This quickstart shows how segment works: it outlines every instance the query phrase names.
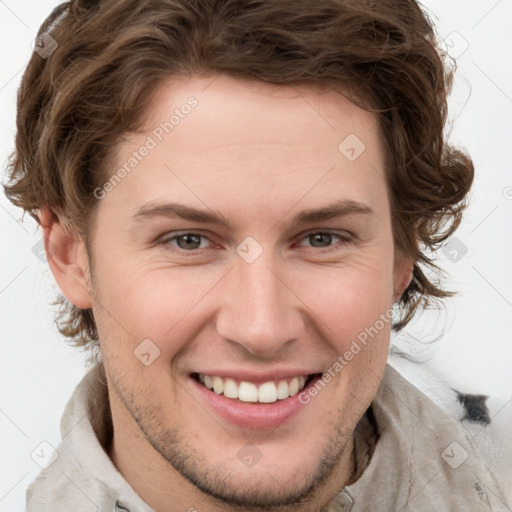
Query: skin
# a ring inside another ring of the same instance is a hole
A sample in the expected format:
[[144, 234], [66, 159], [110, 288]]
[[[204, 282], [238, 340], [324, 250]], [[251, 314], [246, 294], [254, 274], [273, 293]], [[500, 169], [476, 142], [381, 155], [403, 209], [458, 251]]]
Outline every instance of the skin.
[[[158, 512], [173, 510], [319, 510], [351, 479], [353, 431], [378, 389], [386, 364], [390, 334], [389, 322], [297, 415], [273, 429], [240, 428], [219, 417], [198, 394], [189, 376], [193, 372], [235, 368], [254, 372], [291, 367], [325, 373], [365, 328], [374, 325], [379, 316], [389, 310], [411, 281], [412, 261], [396, 260], [384, 166], [384, 152], [376, 116], [356, 106], [340, 94], [315, 88], [279, 86], [222, 76], [169, 79], [155, 92], [144, 131], [126, 136], [113, 155], [112, 170], [122, 166], [154, 129], [193, 95], [199, 104], [118, 184], [99, 203], [88, 255], [82, 240], [65, 229], [64, 220], [45, 208], [41, 215], [50, 266], [63, 293], [74, 305], [94, 310], [108, 383], [114, 429], [113, 443], [108, 448], [113, 463], [144, 501]], [[224, 214], [231, 227], [166, 217], [133, 218], [143, 205], [172, 202]], [[344, 199], [364, 204], [373, 212], [291, 226], [291, 218], [301, 211], [320, 208]], [[366, 150], [352, 163], [337, 148], [350, 133], [365, 143]], [[147, 367], [133, 353], [143, 339], [151, 339], [161, 354]], [[235, 250], [249, 235], [257, 241], [264, 252], [249, 264]], [[249, 443], [255, 445], [262, 457], [252, 468], [242, 464], [236, 453]], [[204, 235], [196, 245], [170, 238], [178, 232]], [[332, 234], [322, 238], [308, 236], [318, 231]]]

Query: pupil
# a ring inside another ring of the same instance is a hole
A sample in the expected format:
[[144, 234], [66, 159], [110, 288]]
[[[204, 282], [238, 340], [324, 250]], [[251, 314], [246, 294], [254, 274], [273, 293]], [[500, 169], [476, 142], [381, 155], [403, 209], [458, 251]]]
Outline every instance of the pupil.
[[[330, 244], [331, 240], [331, 235], [327, 233], [319, 233], [317, 234], [311, 235], [311, 237], [312, 245], [316, 247], [323, 246], [327, 246]], [[315, 245], [318, 241], [321, 245]], [[322, 245], [322, 239], [325, 243]]]
[[[182, 236], [178, 238], [178, 246], [183, 249], [198, 248], [193, 245], [196, 244], [197, 246], [201, 244], [200, 243], [199, 237], [194, 235], [182, 235]], [[180, 242], [185, 241], [185, 244]], [[189, 244], [191, 244], [195, 247], [190, 247], [192, 246]]]

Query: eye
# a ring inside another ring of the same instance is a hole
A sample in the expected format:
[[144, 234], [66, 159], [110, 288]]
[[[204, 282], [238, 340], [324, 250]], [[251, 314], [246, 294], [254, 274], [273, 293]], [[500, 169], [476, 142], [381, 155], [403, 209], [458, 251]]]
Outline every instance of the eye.
[[318, 231], [309, 233], [301, 240], [307, 240], [311, 243], [310, 247], [321, 248], [329, 248], [333, 246], [333, 242], [337, 239], [340, 241], [338, 245], [344, 245], [349, 242], [350, 242], [351, 238], [348, 234], [344, 234], [344, 235], [327, 231]]
[[[186, 252], [194, 252], [209, 248], [213, 246], [212, 242], [203, 234], [192, 232], [183, 232], [179, 233], [171, 234], [162, 237], [158, 244], [166, 247], [171, 246], [179, 251]], [[309, 241], [309, 247], [320, 249], [326, 249], [327, 251], [331, 248], [335, 250], [340, 247], [335, 246], [343, 246], [351, 241], [351, 237], [348, 233], [343, 234], [326, 231], [316, 231], [305, 234], [298, 246], [307, 247], [304, 241]]]
[[181, 250], [189, 252], [194, 250], [207, 248], [207, 246], [203, 245], [202, 241], [209, 241], [207, 237], [198, 233], [187, 232], [185, 233], [175, 234], [171, 236], [167, 236], [161, 239], [160, 244], [165, 245], [172, 245], [176, 247]]

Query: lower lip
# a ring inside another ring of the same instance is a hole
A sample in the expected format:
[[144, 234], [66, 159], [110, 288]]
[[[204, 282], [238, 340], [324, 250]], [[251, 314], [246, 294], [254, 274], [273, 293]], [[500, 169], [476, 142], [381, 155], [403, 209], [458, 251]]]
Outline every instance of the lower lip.
[[243, 402], [236, 399], [231, 399], [227, 398], [223, 395], [219, 395], [205, 387], [194, 378], [190, 377], [192, 383], [207, 405], [211, 409], [226, 421], [239, 427], [253, 429], [274, 429], [288, 422], [300, 412], [305, 405], [299, 401], [299, 395], [305, 391], [313, 384], [316, 379], [312, 379], [304, 389], [296, 395], [283, 400], [278, 400], [273, 403], [263, 403]]

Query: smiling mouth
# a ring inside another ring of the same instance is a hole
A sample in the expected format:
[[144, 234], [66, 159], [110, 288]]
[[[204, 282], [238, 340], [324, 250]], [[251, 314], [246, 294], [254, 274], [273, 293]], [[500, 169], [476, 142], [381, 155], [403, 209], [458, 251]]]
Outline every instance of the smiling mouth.
[[256, 403], [263, 403], [267, 404], [274, 403], [279, 400], [284, 400], [296, 395], [301, 391], [315, 378], [322, 374], [315, 374], [298, 376], [291, 378], [265, 382], [257, 384], [251, 382], [243, 381], [238, 382], [233, 379], [206, 375], [200, 373], [196, 373], [192, 375], [194, 379], [210, 390], [219, 395], [223, 395], [227, 398], [237, 401]]

